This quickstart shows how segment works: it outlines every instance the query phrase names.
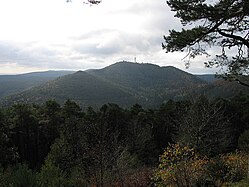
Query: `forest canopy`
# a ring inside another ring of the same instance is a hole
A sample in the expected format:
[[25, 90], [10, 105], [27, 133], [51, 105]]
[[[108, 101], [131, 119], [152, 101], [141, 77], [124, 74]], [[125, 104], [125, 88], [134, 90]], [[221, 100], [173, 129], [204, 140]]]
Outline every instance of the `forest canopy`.
[[[82, 110], [78, 104], [70, 100], [66, 101], [62, 106], [53, 100], [41, 105], [16, 104], [9, 107], [0, 109], [0, 186], [7, 187], [10, 183], [14, 186], [66, 186], [89, 186], [93, 185], [100, 186], [148, 186], [153, 183], [152, 176], [160, 160], [159, 170], [155, 174], [156, 183], [169, 183], [164, 177], [161, 182], [161, 174], [182, 167], [181, 155], [190, 154], [184, 166], [188, 170], [199, 169], [190, 163], [193, 161], [201, 164], [201, 168], [206, 168], [205, 173], [211, 172], [202, 180], [206, 181], [219, 170], [213, 168], [209, 169], [206, 163], [213, 164], [203, 157], [213, 159], [217, 157], [223, 160], [222, 154], [235, 154], [236, 158], [244, 157], [244, 154], [236, 153], [236, 149], [247, 150], [248, 133], [249, 127], [248, 123], [249, 119], [249, 98], [245, 95], [241, 95], [229, 100], [219, 99], [211, 101], [203, 96], [198, 98], [194, 101], [174, 101], [170, 100], [157, 109], [146, 109], [137, 104], [127, 109], [122, 108], [115, 104], [106, 104], [97, 109], [89, 108]], [[237, 168], [236, 179], [229, 175], [236, 169], [233, 165], [221, 179], [228, 182], [238, 181], [244, 178], [245, 169], [241, 167]], [[174, 157], [168, 157], [167, 151], [171, 149]], [[202, 169], [199, 173], [192, 173], [202, 177]], [[194, 149], [198, 157], [190, 152]], [[220, 178], [214, 178], [213, 182], [217, 182]], [[191, 184], [199, 181], [195, 178]], [[176, 167], [170, 169], [167, 165]], [[169, 149], [163, 149], [170, 145]], [[221, 166], [222, 170], [227, 166]], [[162, 159], [158, 160], [159, 154]], [[176, 159], [173, 163], [172, 158]]]

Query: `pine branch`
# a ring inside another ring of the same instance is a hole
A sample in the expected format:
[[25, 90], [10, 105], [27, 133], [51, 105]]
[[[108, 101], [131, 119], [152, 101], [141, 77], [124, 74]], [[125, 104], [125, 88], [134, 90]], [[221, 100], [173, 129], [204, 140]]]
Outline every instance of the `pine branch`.
[[242, 80], [236, 79], [234, 80], [236, 81], [240, 84], [244, 86], [249, 87], [249, 84], [246, 83], [241, 81]]
[[230, 38], [241, 41], [241, 42], [249, 48], [249, 41], [246, 39], [240, 36], [226, 33], [219, 29], [217, 29], [217, 31], [219, 34], [228, 38]]

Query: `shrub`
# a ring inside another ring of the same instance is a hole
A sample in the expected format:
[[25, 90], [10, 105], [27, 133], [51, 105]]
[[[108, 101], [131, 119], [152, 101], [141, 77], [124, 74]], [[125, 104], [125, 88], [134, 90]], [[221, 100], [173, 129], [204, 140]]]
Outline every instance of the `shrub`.
[[215, 186], [221, 186], [231, 184], [235, 182], [237, 182], [245, 178], [246, 178], [248, 164], [247, 163], [247, 157], [248, 156], [243, 153], [239, 152], [234, 152], [236, 153], [231, 153], [223, 155], [220, 155], [214, 158], [210, 159], [208, 163], [206, 165], [206, 175], [204, 179], [206, 184], [208, 183]]
[[157, 186], [193, 186], [201, 182], [204, 176], [206, 171], [206, 167], [207, 159], [201, 157], [192, 149], [187, 146], [182, 147], [178, 144], [172, 144], [167, 147], [164, 152], [160, 157], [160, 163], [158, 167], [155, 171], [153, 178]]
[[247, 174], [248, 164], [248, 157], [246, 154], [239, 152], [235, 152], [237, 153], [232, 153], [224, 155], [221, 156], [221, 158], [225, 164], [225, 165], [227, 168], [227, 172], [225, 177], [225, 181], [230, 182], [237, 182], [245, 178], [246, 178]]

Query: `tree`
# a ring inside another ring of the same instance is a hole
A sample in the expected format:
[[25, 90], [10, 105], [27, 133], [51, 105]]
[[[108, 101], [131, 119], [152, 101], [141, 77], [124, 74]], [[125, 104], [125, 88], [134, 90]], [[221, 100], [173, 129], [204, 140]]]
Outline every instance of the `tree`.
[[63, 120], [61, 114], [61, 108], [59, 104], [55, 101], [49, 100], [51, 101], [48, 101], [41, 107], [39, 124], [39, 128], [40, 134], [39, 132], [40, 138], [40, 146], [42, 151], [39, 152], [41, 157], [44, 158], [46, 157], [50, 150], [50, 147], [54, 142], [56, 138], [59, 138], [59, 132], [60, 124], [61, 126]]
[[[86, 123], [88, 127], [87, 131], [89, 147], [88, 154], [90, 154], [92, 164], [90, 165], [88, 170], [91, 170], [93, 176], [95, 176], [95, 181], [91, 181], [98, 186], [110, 186], [115, 181], [122, 181], [124, 172], [123, 173], [124, 168], [128, 170], [123, 164], [124, 158], [125, 160], [128, 156], [131, 160], [133, 155], [131, 155], [126, 149], [125, 140], [127, 133], [127, 120], [124, 111], [118, 105], [114, 104], [104, 104], [97, 113], [96, 119], [89, 120], [91, 116], [95, 117], [90, 109], [85, 116], [88, 116]], [[127, 167], [130, 165], [129, 163]]]
[[82, 161], [84, 157], [85, 153], [85, 138], [83, 126], [81, 123], [81, 118], [83, 114], [80, 107], [73, 101], [67, 100], [64, 105], [62, 109], [62, 113], [64, 118], [62, 124], [60, 128], [60, 136], [51, 147], [51, 150], [48, 156], [49, 159], [64, 172], [69, 176], [72, 168], [83, 165]]
[[10, 186], [19, 187], [37, 187], [36, 174], [27, 166], [29, 165], [23, 164], [17, 164], [16, 168], [14, 168], [14, 170], [12, 174], [12, 178], [11, 182], [13, 182], [13, 185]]
[[176, 137], [177, 142], [184, 145], [189, 145], [198, 151], [199, 153], [210, 156], [214, 156], [220, 153], [225, 152], [231, 149], [231, 144], [233, 136], [231, 133], [231, 125], [228, 117], [224, 113], [225, 110], [222, 103], [214, 101], [213, 103], [209, 101], [204, 97], [200, 97], [189, 109], [183, 117], [180, 123], [178, 133]]
[[132, 154], [136, 154], [143, 164], [148, 165], [155, 163], [156, 159], [156, 155], [158, 155], [158, 153], [156, 149], [156, 143], [153, 138], [153, 130], [154, 124], [153, 115], [152, 111], [146, 111], [139, 105], [137, 104], [132, 107], [131, 108], [129, 114], [130, 122], [128, 130], [129, 143], [128, 143], [130, 148], [129, 149]]
[[49, 186], [50, 187], [54, 187], [63, 186], [63, 183], [65, 183], [65, 177], [60, 169], [54, 165], [50, 159], [47, 159], [41, 169], [40, 173], [39, 173], [37, 178], [39, 186], [41, 187], [45, 187]]
[[156, 141], [158, 149], [160, 150], [168, 145], [168, 143], [172, 143], [173, 139], [172, 138], [176, 135], [179, 128], [180, 121], [179, 123], [179, 121], [182, 117], [189, 109], [189, 107], [191, 103], [187, 101], [180, 101], [174, 102], [176, 101], [169, 100], [169, 101], [161, 106], [159, 110], [155, 113], [155, 117], [156, 123], [154, 127], [153, 126], [153, 131], [154, 137]]
[[5, 119], [6, 119], [3, 112], [1, 108], [0, 109], [0, 167], [3, 166], [4, 168], [7, 167], [8, 164], [12, 164], [13, 163], [17, 160], [18, 156], [18, 155], [14, 147], [11, 142], [10, 138], [9, 137], [10, 130], [6, 123]]
[[8, 112], [9, 113], [9, 117], [8, 122], [12, 128], [11, 131], [11, 138], [14, 144], [17, 148], [21, 163], [22, 162], [27, 162], [31, 168], [32, 168], [36, 167], [39, 162], [40, 165], [41, 160], [39, 151], [40, 151], [39, 143], [40, 137], [39, 135], [38, 120], [35, 114], [36, 110], [34, 107], [26, 104], [16, 104], [11, 107]]
[[[215, 1], [203, 0], [168, 0], [167, 3], [170, 7], [172, 11], [176, 12], [175, 17], [180, 18], [182, 24], [184, 28], [180, 31], [170, 30], [168, 36], [164, 36], [165, 43], [162, 44], [163, 49], [167, 52], [181, 51], [188, 50], [188, 58], [194, 58], [198, 55], [209, 55], [207, 51], [208, 47], [221, 47], [222, 51], [221, 54], [217, 55], [213, 60], [205, 63], [207, 67], [217, 66], [221, 68], [222, 74], [226, 77], [230, 78], [231, 76], [241, 84], [245, 86], [249, 86], [239, 79], [241, 75], [248, 75], [249, 71], [249, 35], [248, 31], [249, 27], [249, 0], [219, 0]], [[228, 52], [232, 53], [236, 50], [236, 55], [231, 57]], [[224, 65], [228, 68], [223, 69]]]

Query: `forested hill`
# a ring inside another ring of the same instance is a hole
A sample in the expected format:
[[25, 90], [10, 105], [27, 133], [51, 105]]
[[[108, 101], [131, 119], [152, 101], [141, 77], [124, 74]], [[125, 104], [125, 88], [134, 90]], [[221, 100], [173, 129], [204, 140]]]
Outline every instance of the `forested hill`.
[[153, 64], [143, 64], [127, 62], [123, 62], [119, 62], [102, 69], [89, 71], [93, 75], [103, 78], [119, 85], [132, 88], [137, 90], [156, 89], [164, 88], [177, 89], [185, 87], [194, 86], [205, 83], [200, 79], [195, 76], [190, 74], [171, 66], [163, 67], [158, 66]]
[[204, 74], [202, 75], [196, 75], [196, 76], [204, 81], [209, 82], [207, 83], [212, 83], [220, 79], [221, 78], [216, 77], [215, 74]]
[[4, 97], [8, 95], [13, 94], [18, 92], [23, 91], [32, 87], [36, 86], [41, 85], [41, 84], [54, 79], [58, 77], [73, 73], [75, 73], [72, 71], [47, 71], [43, 72], [36, 72], [23, 74], [17, 75], [0, 75], [0, 98]]
[[[45, 101], [53, 99], [62, 104], [68, 99], [74, 100], [83, 107], [93, 106], [98, 107], [107, 103], [115, 103], [123, 107], [128, 107], [137, 103], [145, 107], [157, 107], [171, 99], [175, 100], [190, 99], [201, 94], [205, 94], [208, 98], [227, 97], [233, 97], [241, 92], [248, 93], [249, 89], [240, 85], [235, 82], [231, 82], [217, 79], [212, 75], [193, 75], [171, 66], [162, 67], [152, 64], [143, 63], [141, 64], [122, 61], [101, 69], [82, 71], [63, 76], [59, 76], [70, 72], [51, 72], [19, 75], [19, 79], [15, 78], [12, 84], [6, 84], [7, 81], [11, 82], [12, 78], [0, 79], [4, 84], [1, 85], [5, 95], [12, 92], [20, 90], [25, 91], [10, 95], [0, 100], [0, 105], [7, 106], [16, 103], [44, 103]], [[20, 82], [26, 84], [17, 84]], [[4, 86], [9, 88], [3, 89]], [[21, 86], [20, 89], [17, 85]]]
[[130, 106], [136, 103], [142, 104], [143, 106], [152, 107], [157, 106], [170, 99], [177, 99], [186, 96], [187, 92], [194, 88], [201, 87], [207, 83], [205, 82], [195, 76], [173, 67], [161, 67], [151, 64], [142, 64], [127, 62], [119, 62], [117, 63], [102, 69], [97, 70], [81, 71], [70, 75], [64, 76], [48, 82], [42, 85], [8, 97], [0, 101], [4, 106], [18, 102], [31, 103], [31, 102], [42, 103], [50, 99], [54, 99], [62, 104], [66, 99], [71, 99], [76, 101], [83, 106], [100, 106], [103, 104], [110, 102], [116, 103], [122, 106]]

